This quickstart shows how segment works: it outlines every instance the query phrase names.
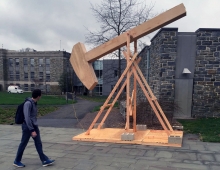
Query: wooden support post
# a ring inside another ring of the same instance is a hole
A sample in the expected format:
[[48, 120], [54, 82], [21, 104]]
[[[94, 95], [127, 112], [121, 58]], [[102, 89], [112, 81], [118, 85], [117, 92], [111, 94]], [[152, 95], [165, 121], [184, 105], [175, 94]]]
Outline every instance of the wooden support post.
[[[136, 126], [136, 109], [137, 105], [136, 107], [137, 97], [137, 90], [136, 92], [137, 88], [137, 82], [135, 76], [134, 77], [134, 81], [133, 85], [134, 89], [134, 100], [133, 115], [133, 132], [136, 132], [137, 131]], [[137, 40], [135, 40], [134, 43], [134, 53], [137, 53]], [[133, 66], [132, 70], [134, 68]], [[135, 71], [134, 69], [133, 71]]]
[[150, 104], [157, 117], [163, 128], [166, 132], [168, 136], [170, 134], [166, 126], [160, 116], [153, 102], [152, 101], [152, 100], [149, 95], [145, 88], [144, 87], [144, 86], [141, 81], [137, 73], [137, 72], [134, 71], [134, 73], [133, 71], [134, 75], [136, 78], [138, 82], [144, 93]]
[[164, 113], [159, 104], [156, 98], [152, 92], [146, 80], [143, 75], [143, 74], [140, 69], [137, 63], [135, 62], [134, 61], [134, 65], [139, 74], [141, 78], [144, 83], [144, 84], [146, 87], [151, 97], [153, 102], [154, 102], [163, 118], [164, 119], [166, 124], [169, 129], [169, 130], [173, 131], [173, 129], [168, 120], [167, 119], [167, 118]]
[[110, 112], [118, 98], [125, 87], [126, 83], [126, 80], [121, 87], [119, 91], [113, 101], [111, 106], [110, 107], [107, 111], [105, 115], [102, 120], [97, 129], [100, 129], [105, 121]]
[[[129, 106], [130, 90], [130, 71], [127, 72], [127, 77], [126, 82], [127, 80], [126, 89], [126, 125], [125, 129], [128, 130], [129, 130], [130, 126], [130, 118], [129, 120], [130, 116], [129, 109], [130, 107]], [[128, 65], [128, 64], [130, 60], [130, 35], [128, 31], [127, 34], [127, 67]]]
[[105, 107], [108, 103], [116, 90], [119, 85], [123, 79], [125, 75], [126, 75], [132, 64], [136, 58], [137, 57], [137, 53], [135, 53], [131, 60], [129, 62], [126, 68], [119, 79], [115, 86], [108, 97], [103, 105], [103, 107], [101, 107], [101, 109], [96, 116], [89, 128], [86, 132], [85, 134], [88, 135], [90, 134], [90, 132], [94, 125], [95, 124], [102, 113]]

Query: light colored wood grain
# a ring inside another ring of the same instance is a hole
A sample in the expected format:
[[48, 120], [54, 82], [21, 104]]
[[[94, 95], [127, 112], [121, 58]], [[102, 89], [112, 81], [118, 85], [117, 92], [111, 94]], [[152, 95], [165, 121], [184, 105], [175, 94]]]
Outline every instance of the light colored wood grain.
[[[181, 144], [169, 144], [168, 142], [168, 138], [167, 133], [163, 130], [154, 130], [148, 129], [145, 131], [139, 131], [133, 132], [132, 128], [128, 130], [116, 128], [106, 128], [104, 129], [92, 129], [89, 136], [85, 134], [87, 133], [83, 133], [73, 137], [72, 140], [79, 141], [83, 141], [102, 142], [121, 143], [130, 144], [152, 145], [161, 146], [182, 147], [182, 141]], [[134, 133], [134, 140], [132, 141], [122, 141], [120, 136], [124, 133]], [[179, 136], [182, 140], [183, 136], [183, 132], [181, 131], [174, 131], [169, 133], [174, 134], [176, 135], [174, 136]]]
[[90, 90], [94, 88], [98, 83], [98, 81], [97, 79], [91, 63], [89, 63], [85, 60], [85, 56], [86, 50], [84, 44], [80, 43], [77, 43], [77, 44], [73, 46], [72, 53], [71, 52], [70, 62], [76, 74], [83, 84]]
[[[187, 15], [186, 14], [185, 6], [182, 4], [176, 6], [145, 22], [130, 30], [129, 31], [130, 36], [131, 34], [131, 38], [130, 42], [132, 42], [156, 30], [177, 20]], [[85, 57], [88, 62], [93, 62], [98, 59], [126, 45], [127, 41], [127, 33], [124, 33], [119, 36], [93, 49], [85, 54]]]

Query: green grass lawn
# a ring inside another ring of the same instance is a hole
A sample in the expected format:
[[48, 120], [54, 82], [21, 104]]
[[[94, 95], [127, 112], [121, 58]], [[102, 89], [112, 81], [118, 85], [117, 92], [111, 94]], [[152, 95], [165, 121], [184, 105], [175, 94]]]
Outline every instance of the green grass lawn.
[[[18, 106], [3, 106], [5, 107], [0, 107], [0, 124], [10, 124], [14, 123], [14, 118], [17, 107]], [[58, 109], [60, 107], [56, 106], [39, 106], [38, 109], [38, 117], [40, 117], [47, 114], [52, 112]]]
[[[27, 97], [31, 97], [31, 93], [29, 92], [25, 92], [22, 94], [9, 93], [5, 92], [0, 92], [0, 105], [18, 105], [22, 103]], [[38, 103], [40, 105], [62, 105], [67, 104], [67, 103], [64, 96], [58, 96], [42, 95], [42, 96]], [[68, 104], [73, 103], [76, 101], [70, 100], [68, 100]]]
[[200, 118], [202, 119], [184, 120], [177, 120], [183, 125], [184, 129], [184, 132], [187, 133], [195, 134], [199, 134], [200, 136], [201, 141], [206, 142], [220, 142], [220, 118]]
[[[10, 124], [14, 123], [14, 118], [16, 110], [18, 105], [24, 102], [24, 101], [27, 97], [31, 97], [31, 93], [30, 92], [26, 92], [22, 94], [17, 94], [4, 92], [0, 92], [0, 124]], [[56, 96], [42, 95], [41, 99], [38, 102], [38, 117], [45, 115], [54, 111], [58, 109], [60, 107], [59, 106], [67, 104], [65, 97], [61, 96]], [[76, 102], [72, 100], [68, 100], [68, 104], [71, 104]]]

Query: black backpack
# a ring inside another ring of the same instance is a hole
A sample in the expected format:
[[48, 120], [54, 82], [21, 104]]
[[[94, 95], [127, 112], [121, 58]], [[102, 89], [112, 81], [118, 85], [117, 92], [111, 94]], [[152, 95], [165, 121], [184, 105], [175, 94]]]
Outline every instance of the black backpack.
[[[24, 121], [24, 117], [23, 108], [24, 104], [29, 100], [26, 100], [26, 101], [19, 105], [18, 104], [17, 110], [15, 114], [15, 123], [18, 124], [22, 124]], [[31, 102], [31, 105], [33, 108], [32, 104]]]

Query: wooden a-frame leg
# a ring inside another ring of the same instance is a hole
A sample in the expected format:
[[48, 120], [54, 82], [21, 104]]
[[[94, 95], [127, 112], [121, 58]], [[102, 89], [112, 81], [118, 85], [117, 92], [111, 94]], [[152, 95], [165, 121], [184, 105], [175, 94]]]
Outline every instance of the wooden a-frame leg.
[[[135, 75], [134, 78], [133, 84], [134, 90], [134, 99], [133, 114], [133, 132], [136, 132], [137, 131], [136, 126], [136, 109], [137, 105], [136, 107], [137, 99], [137, 81]], [[137, 51], [137, 40], [135, 40], [134, 43], [134, 53], [138, 52]], [[137, 70], [133, 70], [134, 67], [132, 67], [132, 70], [135, 71]], [[139, 59], [141, 59], [140, 57]]]
[[135, 62], [134, 61], [134, 65], [139, 74], [141, 78], [144, 83], [144, 84], [146, 87], [148, 91], [149, 92], [152, 99], [159, 111], [165, 121], [166, 124], [170, 131], [173, 131], [173, 129], [168, 120], [167, 119], [167, 118], [164, 113], [159, 104], [156, 98], [152, 92], [146, 80], [143, 75], [143, 74], [140, 69], [137, 63]]
[[126, 74], [130, 68], [132, 64], [137, 56], [137, 53], [135, 53], [131, 60], [129, 62], [126, 68], [119, 79], [112, 91], [103, 105], [100, 110], [91, 124], [89, 128], [86, 132], [85, 134], [88, 135], [90, 134], [90, 132], [94, 125], [97, 121], [104, 109], [108, 104], [108, 103], [110, 100], [112, 96], [116, 90], [118, 86], [121, 82]]
[[110, 107], [107, 111], [105, 115], [102, 120], [97, 129], [100, 129], [103, 124], [105, 121], [110, 112], [118, 98], [125, 87], [126, 83], [126, 80], [121, 87], [115, 98], [112, 103]]
[[169, 136], [169, 134], [170, 134], [166, 126], [160, 116], [153, 102], [152, 101], [152, 100], [149, 95], [141, 81], [136, 71], [132, 72], [134, 73], [134, 75], [136, 78], [140, 86], [149, 102], [151, 106], [151, 107], [155, 113], [159, 121], [163, 128]]

